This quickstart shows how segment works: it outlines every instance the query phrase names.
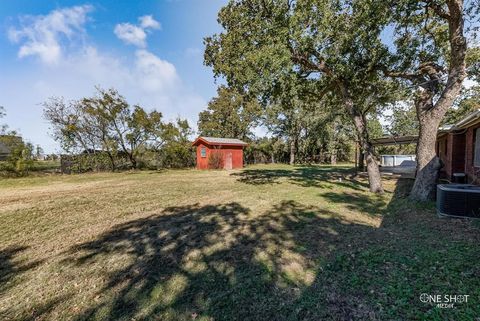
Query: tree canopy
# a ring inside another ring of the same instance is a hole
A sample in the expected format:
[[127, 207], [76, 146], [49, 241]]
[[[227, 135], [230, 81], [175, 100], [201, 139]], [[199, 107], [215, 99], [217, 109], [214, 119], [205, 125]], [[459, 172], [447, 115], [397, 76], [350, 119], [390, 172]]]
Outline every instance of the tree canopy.
[[[132, 168], [138, 168], [140, 158], [149, 152], [162, 149], [166, 151], [170, 150], [178, 152], [181, 159], [190, 149], [186, 139], [190, 132], [190, 128], [185, 120], [178, 119], [176, 123], [163, 123], [161, 112], [154, 110], [148, 112], [140, 106], [136, 105], [132, 106], [114, 89], [105, 90], [98, 87], [96, 95], [78, 100], [66, 102], [63, 98], [52, 98], [44, 103], [44, 117], [51, 123], [54, 138], [61, 143], [64, 150], [73, 154], [77, 153], [93, 154], [104, 153], [108, 155], [112, 171], [117, 168], [117, 161], [119, 156], [126, 156]], [[178, 148], [180, 144], [186, 151], [182, 151]]]
[[[390, 101], [390, 82], [383, 79], [376, 67], [389, 51], [380, 39], [380, 35], [389, 18], [387, 8], [383, 2], [361, 1], [245, 1], [238, 0], [229, 2], [219, 13], [219, 21], [224, 29], [222, 33], [206, 38], [205, 64], [212, 66], [216, 76], [225, 78], [229, 85], [243, 88], [253, 94], [259, 95], [265, 103], [281, 96], [286, 92], [291, 94], [290, 88], [302, 88], [297, 93], [314, 95], [318, 101], [328, 92], [338, 97], [342, 107], [353, 123], [361, 147], [366, 156], [371, 191], [382, 192], [379, 170], [375, 161], [367, 127], [367, 114], [372, 107], [376, 108]], [[303, 86], [291, 86], [292, 82]]]
[[[403, 114], [399, 111], [395, 116], [398, 122], [410, 122], [404, 132], [419, 129], [420, 135], [417, 157], [419, 173], [412, 194], [415, 199], [426, 199], [430, 194], [431, 183], [438, 169], [434, 151], [436, 131], [445, 113], [453, 104], [461, 89], [461, 84], [467, 73], [467, 63], [472, 72], [479, 68], [475, 61], [479, 51], [471, 50], [467, 53], [467, 41], [476, 27], [475, 23], [465, 26], [465, 17], [477, 22], [480, 9], [477, 1], [469, 1], [465, 7], [462, 0], [386, 1], [352, 0], [308, 0], [288, 1], [232, 0], [220, 11], [218, 20], [224, 31], [206, 38], [205, 63], [213, 68], [214, 76], [222, 78], [232, 87], [238, 88], [258, 98], [265, 107], [277, 105], [280, 100], [282, 108], [276, 107], [279, 115], [286, 111], [285, 106], [299, 98], [303, 103], [313, 97], [319, 102], [327, 97], [334, 100], [353, 124], [362, 153], [366, 159], [371, 191], [381, 192], [382, 188], [374, 153], [370, 140], [373, 127], [369, 124], [388, 105], [414, 101], [417, 123], [412, 121], [411, 112]], [[317, 109], [325, 105], [317, 104]]]
[[225, 86], [220, 86], [217, 91], [217, 96], [212, 99], [209, 103], [207, 109], [199, 113], [198, 128], [200, 135], [205, 136], [212, 136], [242, 139], [247, 140], [253, 136], [252, 131], [252, 127], [259, 123], [259, 119], [261, 114], [260, 107], [256, 99], [249, 98], [236, 90]]

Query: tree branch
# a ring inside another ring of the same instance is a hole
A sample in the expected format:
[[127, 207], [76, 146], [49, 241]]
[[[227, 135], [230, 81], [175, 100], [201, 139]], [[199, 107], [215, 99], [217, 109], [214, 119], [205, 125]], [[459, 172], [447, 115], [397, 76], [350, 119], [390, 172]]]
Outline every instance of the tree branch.
[[450, 18], [450, 14], [445, 11], [442, 7], [442, 6], [437, 3], [436, 3], [433, 1], [427, 1], [427, 7], [431, 9], [440, 17], [446, 20], [449, 20]]

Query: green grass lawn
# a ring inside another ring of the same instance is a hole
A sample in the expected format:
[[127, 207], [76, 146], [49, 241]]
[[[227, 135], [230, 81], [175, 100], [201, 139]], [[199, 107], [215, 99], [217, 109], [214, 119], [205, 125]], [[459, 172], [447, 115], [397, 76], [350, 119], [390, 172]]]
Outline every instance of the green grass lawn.
[[[66, 176], [56, 175], [0, 180], [0, 320], [383, 320], [480, 320], [480, 228], [478, 222], [438, 219], [432, 204], [416, 205], [403, 198], [410, 181], [384, 180], [387, 192], [381, 196], [369, 194], [366, 180], [353, 178], [350, 167], [264, 165], [251, 167], [241, 171], [180, 171], [105, 173]], [[444, 309], [419, 301], [421, 293], [449, 295], [469, 294], [468, 302], [458, 303], [454, 308]]]

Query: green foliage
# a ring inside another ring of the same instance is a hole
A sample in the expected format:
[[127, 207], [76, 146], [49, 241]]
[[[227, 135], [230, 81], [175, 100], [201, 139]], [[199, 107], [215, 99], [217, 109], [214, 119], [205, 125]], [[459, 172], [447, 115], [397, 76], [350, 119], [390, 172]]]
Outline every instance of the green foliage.
[[473, 80], [480, 82], [480, 48], [477, 44], [477, 46], [469, 48], [467, 50], [466, 60], [467, 70], [469, 77]]
[[289, 152], [287, 144], [283, 139], [275, 137], [263, 137], [259, 138], [254, 138], [244, 149], [244, 156], [246, 164], [271, 163], [287, 163], [288, 161]]
[[[478, 80], [480, 57], [480, 49], [475, 45], [480, 17], [480, 7], [478, 1], [465, 2], [461, 1], [421, 1], [403, 0], [396, 1], [392, 7], [392, 13], [390, 26], [393, 30], [393, 44], [385, 62], [389, 71], [388, 75], [396, 77], [406, 84], [408, 89], [415, 99], [418, 106], [417, 111], [421, 113], [425, 113], [447, 101], [445, 119], [439, 119], [444, 125], [454, 123], [473, 109], [470, 102], [465, 101], [453, 111], [450, 107], [457, 93], [451, 92], [453, 84], [463, 80], [464, 72], [463, 67], [465, 62], [469, 78]], [[411, 120], [404, 128], [413, 129]], [[436, 113], [443, 117], [443, 113]], [[462, 79], [456, 79], [461, 75]], [[457, 8], [461, 10], [460, 15]], [[464, 45], [469, 42], [468, 47]]]
[[[26, 175], [33, 166], [34, 162], [34, 148], [32, 144], [23, 142], [22, 138], [14, 131], [9, 131], [8, 126], [5, 124], [0, 126], [0, 142], [5, 147], [8, 152], [6, 160], [0, 162], [0, 174], [5, 175], [9, 175], [22, 176]], [[4, 108], [0, 105], [0, 118], [2, 118], [6, 115]]]
[[373, 138], [379, 138], [384, 136], [383, 128], [378, 117], [369, 117], [367, 120], [367, 124], [369, 131], [370, 137]]
[[34, 152], [34, 156], [36, 160], [40, 160], [44, 155], [44, 151], [42, 147], [40, 145], [36, 145], [35, 148]]
[[[62, 173], [70, 174], [73, 173], [82, 173], [94, 171], [106, 171], [111, 169], [111, 160], [109, 156], [106, 152], [97, 151], [90, 153], [83, 153], [72, 155], [61, 155], [61, 169]], [[129, 168], [129, 162], [128, 158], [124, 155], [116, 155], [115, 158], [116, 169], [125, 169]]]
[[[6, 134], [7, 130], [8, 130], [8, 126], [5, 124], [0, 124], [0, 135], [2, 135]], [[0, 106], [0, 119], [6, 116], [5, 110], [3, 106]]]
[[[387, 124], [385, 127], [385, 131], [391, 136], [415, 136], [419, 134], [419, 125], [414, 106], [410, 104], [406, 105], [404, 103], [401, 103], [393, 105], [391, 115], [385, 117]], [[415, 154], [416, 149], [416, 145], [412, 143], [413, 144], [407, 144], [388, 146], [378, 146], [376, 150], [378, 154]]]
[[256, 100], [247, 97], [235, 90], [224, 86], [220, 86], [217, 91], [217, 96], [210, 101], [206, 110], [199, 113], [199, 117], [198, 126], [200, 135], [205, 136], [236, 138], [246, 140], [252, 136], [251, 129], [258, 121], [260, 116], [260, 107]]
[[32, 144], [23, 142], [22, 137], [17, 136], [15, 132], [11, 132], [11, 133], [0, 136], [0, 142], [9, 149], [9, 154], [6, 160], [0, 163], [0, 172], [3, 172], [8, 175], [12, 174], [16, 176], [23, 176], [27, 174], [32, 168], [34, 164], [34, 156], [33, 152], [34, 148]]
[[[393, 28], [393, 45], [389, 54], [390, 69], [394, 69], [403, 73], [409, 73], [409, 77], [402, 77], [416, 83], [424, 81], [432, 81], [427, 87], [435, 91], [441, 91], [446, 84], [445, 79], [436, 78], [445, 76], [448, 71], [448, 67], [452, 64], [451, 47], [449, 36], [449, 27], [450, 11], [460, 3], [464, 4], [462, 16], [470, 22], [461, 26], [468, 41], [475, 41], [478, 25], [480, 9], [478, 1], [471, 1], [465, 2], [451, 1], [449, 5], [444, 1], [424, 1], [403, 0], [392, 2], [390, 22], [390, 28]], [[467, 51], [467, 65], [472, 66], [478, 61], [478, 50], [472, 48]], [[455, 41], [462, 41], [461, 38]], [[458, 56], [452, 59], [459, 59]], [[437, 88], [430, 87], [435, 85]]]
[[[299, 2], [267, 1], [232, 1], [219, 12], [219, 21], [224, 29], [222, 33], [206, 38], [205, 64], [213, 67], [215, 75], [226, 79], [229, 84], [244, 88], [267, 99], [285, 94], [292, 96], [286, 88], [293, 81], [301, 81], [300, 89], [306, 89], [316, 97], [321, 97], [323, 92], [330, 92], [343, 98], [353, 99], [355, 103], [363, 106], [359, 109], [368, 109], [382, 101], [390, 98], [389, 82], [382, 81], [374, 67], [385, 54], [387, 49], [380, 41], [379, 36], [388, 17], [388, 6], [382, 2], [360, 1], [303, 1]], [[349, 93], [342, 93], [338, 85], [342, 81]]]
[[469, 89], [465, 90], [457, 106], [453, 108], [448, 110], [443, 121], [443, 124], [452, 125], [458, 122], [467, 116], [471, 113], [480, 109], [480, 86], [477, 85]]
[[194, 133], [186, 120], [177, 119], [176, 123], [169, 123], [164, 125], [163, 130], [163, 137], [164, 143], [160, 150], [157, 152], [158, 158], [157, 168], [184, 168], [193, 167], [195, 164], [195, 148], [191, 146], [191, 143], [189, 137]]
[[55, 139], [61, 143], [63, 150], [72, 155], [88, 154], [90, 156], [81, 156], [74, 158], [73, 162], [78, 163], [73, 171], [98, 170], [105, 170], [105, 159], [109, 161], [110, 170], [122, 169], [127, 158], [130, 168], [150, 167], [149, 168], [190, 166], [192, 162], [191, 149], [187, 141], [191, 131], [186, 120], [179, 120], [175, 123], [162, 123], [162, 114], [155, 110], [148, 112], [138, 105], [130, 106], [124, 97], [114, 89], [105, 90], [98, 88], [96, 95], [76, 101], [66, 102], [62, 99], [52, 98], [44, 104], [44, 116], [52, 125]]
[[[276, 143], [282, 142], [283, 151], [276, 158], [280, 161], [286, 161], [284, 155], [294, 152], [295, 163], [320, 163], [331, 162], [335, 163], [337, 159], [345, 161], [353, 158], [351, 154], [354, 138], [353, 128], [342, 108], [338, 109], [337, 101], [330, 95], [319, 101], [297, 97], [293, 99], [285, 99], [281, 102], [269, 105], [266, 109], [265, 124], [274, 137]], [[294, 150], [290, 146], [293, 142]]]
[[395, 105], [392, 111], [392, 115], [387, 117], [389, 123], [386, 127], [386, 129], [390, 135], [399, 136], [418, 135], [419, 126], [417, 117], [415, 109], [413, 105]]

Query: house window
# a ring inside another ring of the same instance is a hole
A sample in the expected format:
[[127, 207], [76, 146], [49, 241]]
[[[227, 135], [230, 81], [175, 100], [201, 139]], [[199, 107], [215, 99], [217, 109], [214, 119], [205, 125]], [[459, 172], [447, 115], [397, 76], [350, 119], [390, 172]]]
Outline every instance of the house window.
[[206, 157], [206, 147], [201, 147], [201, 157], [204, 158]]
[[480, 167], [480, 129], [477, 129], [476, 132], [475, 136], [474, 153], [474, 166], [476, 167]]

